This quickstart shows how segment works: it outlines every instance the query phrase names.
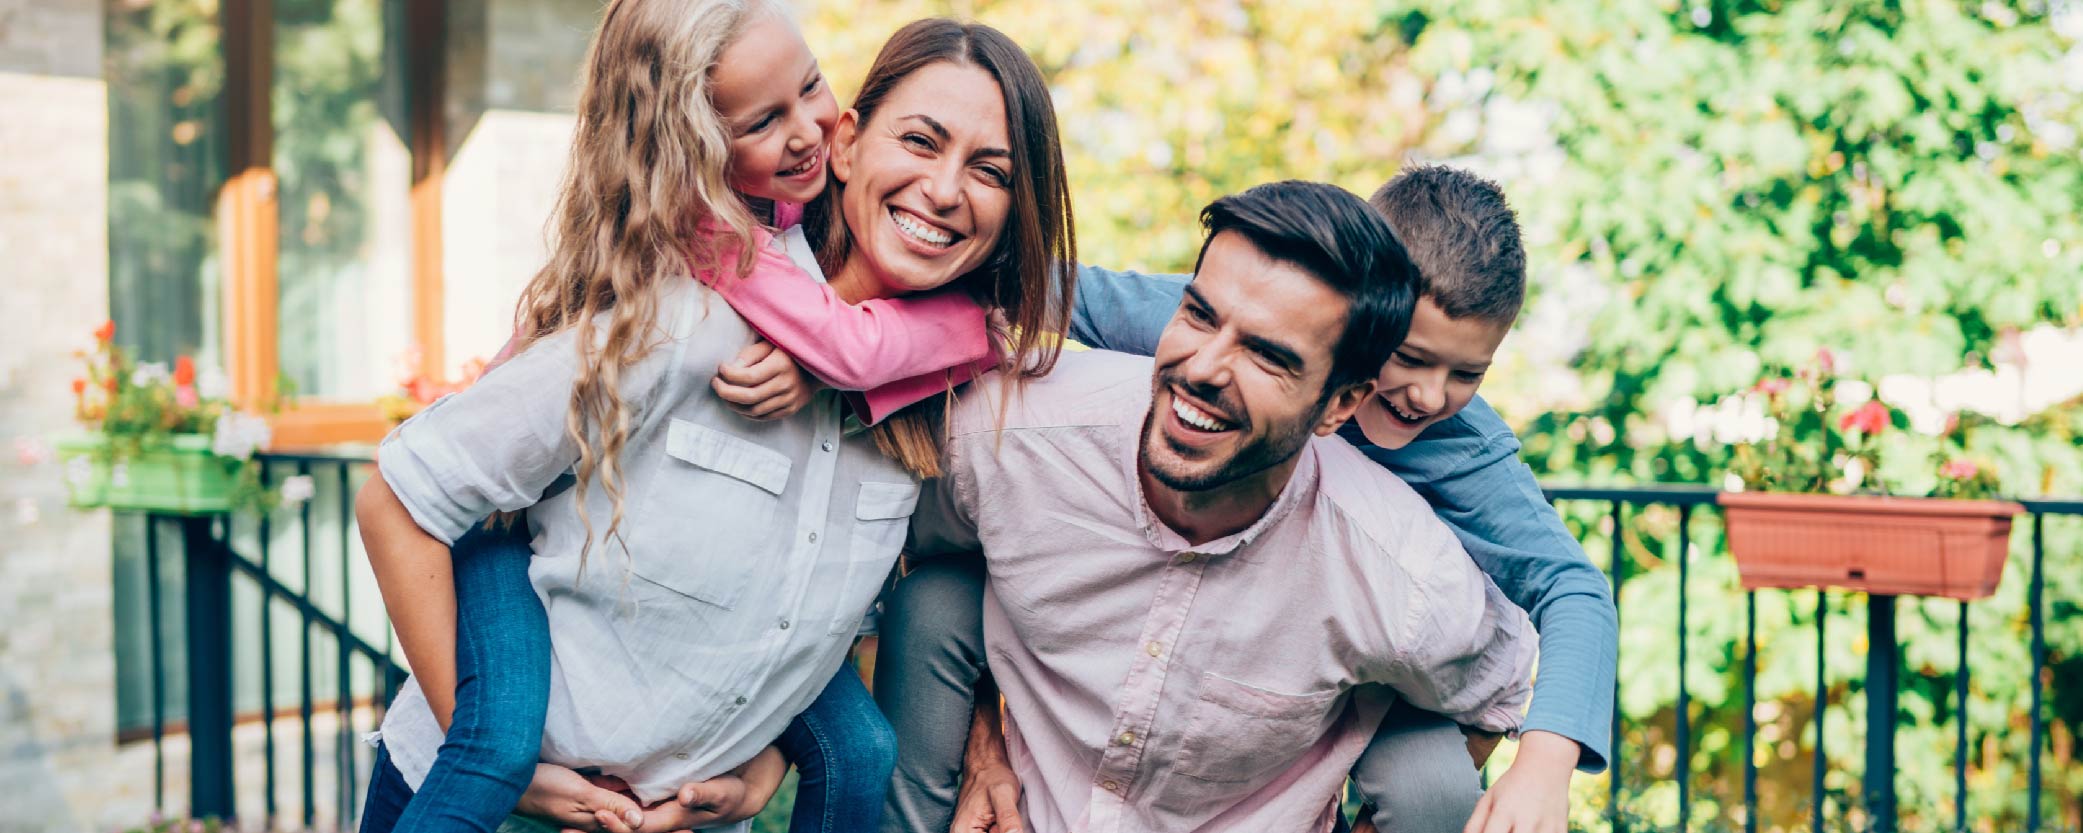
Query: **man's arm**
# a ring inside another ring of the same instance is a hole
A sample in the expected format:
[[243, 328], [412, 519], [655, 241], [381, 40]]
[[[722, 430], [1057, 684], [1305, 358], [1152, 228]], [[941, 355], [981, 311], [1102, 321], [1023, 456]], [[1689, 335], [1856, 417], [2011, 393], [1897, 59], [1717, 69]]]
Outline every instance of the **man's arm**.
[[1191, 276], [1170, 274], [1148, 275], [1132, 271], [1115, 271], [1087, 265], [1079, 265], [1070, 334], [1073, 339], [1096, 348], [1147, 356], [1153, 354], [1160, 334], [1176, 310]]
[[1011, 767], [1007, 753], [998, 698], [987, 679], [980, 683], [978, 700], [964, 752], [961, 784], [950, 833], [1020, 833], [1026, 829], [1019, 813], [1020, 784]]
[[1519, 443], [1495, 412], [1478, 397], [1454, 419], [1432, 427], [1408, 447], [1392, 452], [1366, 446], [1367, 453], [1410, 484], [1454, 531], [1470, 555], [1512, 602], [1527, 611], [1539, 635], [1540, 672], [1521, 732], [1546, 732], [1573, 740], [1582, 748], [1577, 768], [1591, 774], [1605, 769], [1616, 669], [1617, 616], [1605, 576], [1587, 557], [1543, 496], [1529, 469], [1518, 458]]

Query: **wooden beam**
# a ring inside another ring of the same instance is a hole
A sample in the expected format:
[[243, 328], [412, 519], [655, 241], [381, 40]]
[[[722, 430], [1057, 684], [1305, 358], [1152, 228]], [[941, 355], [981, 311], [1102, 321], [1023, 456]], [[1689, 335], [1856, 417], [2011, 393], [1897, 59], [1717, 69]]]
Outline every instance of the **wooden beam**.
[[419, 345], [422, 374], [435, 379], [446, 378], [444, 325], [443, 236], [443, 182], [448, 151], [444, 126], [446, 0], [423, 0], [410, 4], [406, 26], [408, 113], [413, 175], [411, 189], [414, 340]]
[[230, 175], [218, 199], [218, 223], [224, 268], [222, 294], [225, 310], [226, 355], [234, 400], [242, 407], [258, 408], [273, 400], [278, 367], [277, 190], [272, 164], [273, 132], [270, 98], [273, 72], [273, 0], [222, 0], [220, 18], [226, 73], [223, 95]]

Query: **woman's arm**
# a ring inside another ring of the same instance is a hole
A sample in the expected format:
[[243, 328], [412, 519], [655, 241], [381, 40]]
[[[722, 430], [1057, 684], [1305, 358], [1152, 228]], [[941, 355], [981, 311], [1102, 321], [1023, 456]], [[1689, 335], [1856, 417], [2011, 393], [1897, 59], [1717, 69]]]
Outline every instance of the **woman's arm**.
[[401, 646], [435, 716], [444, 730], [448, 727], [453, 710], [456, 681], [456, 596], [449, 548], [420, 528], [379, 471], [359, 491], [355, 504], [356, 517], [373, 572]]

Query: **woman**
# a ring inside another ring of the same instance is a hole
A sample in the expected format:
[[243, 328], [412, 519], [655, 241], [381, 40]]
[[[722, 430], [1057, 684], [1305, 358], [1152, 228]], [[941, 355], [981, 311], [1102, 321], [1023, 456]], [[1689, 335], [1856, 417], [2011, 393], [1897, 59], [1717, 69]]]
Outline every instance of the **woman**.
[[[552, 668], [470, 666], [469, 658], [528, 654], [492, 645], [461, 651], [458, 722], [510, 728], [532, 700], [518, 688], [549, 686], [546, 756], [524, 805], [576, 826], [627, 827], [597, 792], [557, 763], [597, 767], [654, 797], [661, 773], [719, 773], [777, 735], [829, 676], [897, 552], [914, 487], [887, 481], [935, 468], [938, 445], [923, 408], [871, 431], [873, 447], [894, 460], [877, 460], [866, 439], [841, 436], [836, 402], [824, 401], [776, 423], [745, 423], [707, 392], [707, 374], [751, 337], [742, 320], [722, 304], [708, 304], [666, 334], [671, 349], [656, 349], [622, 374], [622, 385], [636, 385], [623, 467], [629, 502], [618, 539], [585, 524], [583, 499], [560, 493], [530, 510], [537, 555], [529, 567], [533, 594], [547, 599]], [[1011, 323], [1009, 360], [1032, 375], [1047, 372], [1056, 350], [1044, 334], [1064, 329], [1074, 259], [1067, 192], [1048, 94], [1031, 62], [1008, 38], [986, 27], [928, 19], [893, 35], [833, 139], [832, 186], [808, 223], [833, 289], [853, 301], [954, 284]], [[529, 437], [561, 437], [563, 412], [529, 400], [557, 387], [559, 356], [531, 356], [532, 349], [387, 441], [382, 474], [363, 497], [364, 538], [401, 533], [419, 517], [389, 481], [414, 467], [438, 473], [437, 498], [453, 514], [522, 504], [571, 463], [564, 454], [526, 444]], [[441, 733], [410, 688], [385, 724], [385, 743], [425, 761]], [[410, 787], [385, 756], [371, 788], [367, 824], [394, 810]], [[496, 643], [530, 631], [477, 621], [480, 603], [465, 581], [459, 631]], [[586, 549], [626, 556], [578, 569]], [[676, 805], [667, 802], [642, 822], [671, 825]], [[482, 609], [524, 618], [527, 605], [488, 603]], [[779, 619], [759, 600], [793, 599]], [[747, 500], [717, 501], [714, 490], [734, 490]], [[660, 310], [695, 308], [663, 295]]]

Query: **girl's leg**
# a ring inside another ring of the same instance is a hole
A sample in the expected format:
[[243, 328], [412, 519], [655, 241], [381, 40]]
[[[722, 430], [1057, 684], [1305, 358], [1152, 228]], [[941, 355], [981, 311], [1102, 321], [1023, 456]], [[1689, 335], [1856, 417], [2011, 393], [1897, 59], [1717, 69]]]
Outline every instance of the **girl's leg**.
[[878, 829], [897, 756], [895, 734], [874, 703], [851, 663], [843, 664], [812, 705], [789, 725], [776, 744], [797, 769], [799, 780], [789, 830], [793, 833], [864, 833]]
[[396, 824], [405, 831], [493, 831], [510, 814], [531, 780], [538, 761], [548, 702], [550, 645], [546, 615], [528, 577], [530, 543], [523, 524], [517, 520], [500, 530], [484, 522], [457, 540], [452, 548], [457, 599], [457, 688], [454, 713], [448, 733], [430, 772]]
[[379, 742], [368, 785], [360, 820], [360, 833], [391, 833], [395, 828], [406, 805], [414, 796], [402, 775], [390, 759], [385, 748]]

